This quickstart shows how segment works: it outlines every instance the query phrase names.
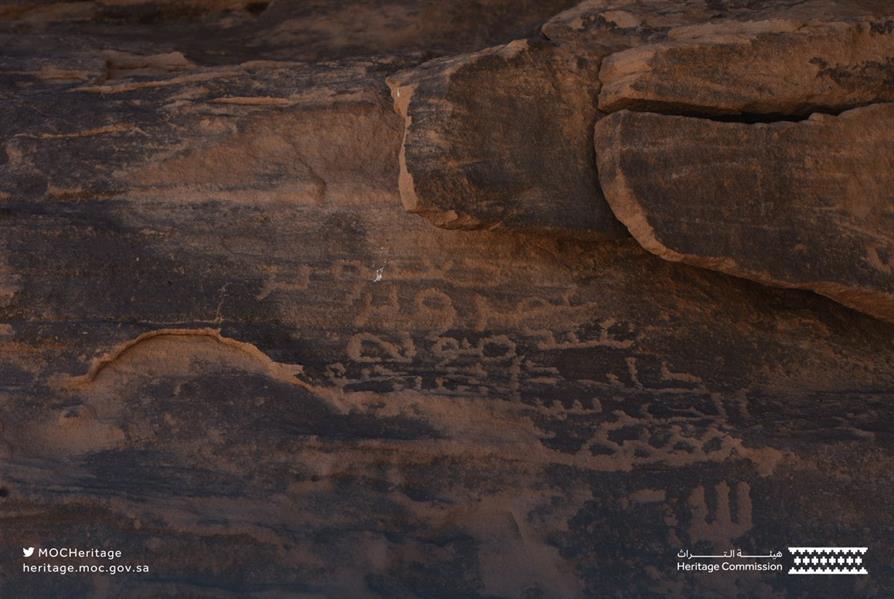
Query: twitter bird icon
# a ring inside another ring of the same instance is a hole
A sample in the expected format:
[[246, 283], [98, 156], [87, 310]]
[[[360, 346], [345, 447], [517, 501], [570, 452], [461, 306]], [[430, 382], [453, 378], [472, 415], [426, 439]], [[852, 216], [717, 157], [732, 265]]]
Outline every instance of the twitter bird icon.
[[30, 547], [26, 548], [23, 547], [22, 549], [24, 557], [30, 557], [33, 555], [34, 551], [34, 547]]

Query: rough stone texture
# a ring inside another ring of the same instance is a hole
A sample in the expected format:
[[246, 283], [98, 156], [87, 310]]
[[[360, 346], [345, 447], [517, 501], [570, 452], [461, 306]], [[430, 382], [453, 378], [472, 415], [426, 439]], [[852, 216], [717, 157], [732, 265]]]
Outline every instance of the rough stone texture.
[[669, 42], [643, 46], [611, 55], [603, 62], [600, 75], [603, 86], [599, 98], [599, 110], [610, 112], [625, 108], [663, 112], [680, 111], [714, 114], [757, 114], [800, 115], [818, 111], [832, 112], [867, 104], [894, 100], [894, 18], [869, 20], [825, 22], [814, 17], [814, 21], [782, 20], [743, 22], [733, 21], [676, 28], [668, 33]]
[[264, 58], [313, 61], [376, 55], [415, 55], [418, 61], [446, 54], [473, 51], [528, 35], [553, 14], [574, 4], [574, 0], [453, 0], [448, 3], [431, 0], [304, 0], [300, 2], [257, 0], [86, 0], [63, 2], [56, 0], [1, 0], [0, 21], [6, 30], [26, 34], [37, 44], [37, 34], [76, 34], [64, 41], [52, 35], [39, 39], [43, 47], [64, 43], [69, 51], [84, 43], [83, 36], [98, 42], [109, 39], [111, 45], [118, 45], [126, 27], [127, 46], [134, 48], [141, 46], [149, 53], [159, 53], [161, 48], [173, 48], [191, 55], [203, 64], [216, 64]]
[[603, 201], [592, 163], [592, 125], [598, 88], [586, 73], [588, 65], [584, 57], [564, 52], [545, 42], [521, 40], [473, 55], [447, 59], [390, 78], [395, 104], [407, 124], [400, 157], [401, 171], [400, 187], [404, 208], [446, 228], [500, 228], [547, 231], [592, 231], [605, 236], [621, 237], [623, 230]]
[[680, 261], [778, 286], [810, 289], [881, 319], [894, 321], [894, 140], [894, 104], [881, 104], [849, 111], [839, 116], [815, 115], [804, 122], [764, 124], [719, 123], [711, 120], [622, 111], [602, 120], [595, 127], [600, 179], [612, 209], [643, 247], [667, 260]]
[[[290, 6], [204, 3], [120, 3], [11, 4], [2, 36], [0, 145], [0, 597], [724, 597], [885, 596], [894, 583], [892, 554], [894, 328], [808, 292], [778, 289], [656, 258], [630, 239], [600, 243], [578, 237], [498, 231], [446, 232], [403, 210], [398, 187], [402, 127], [384, 79], [444, 50], [425, 50], [425, 26], [401, 46], [379, 30], [393, 21], [334, 19], [330, 36], [274, 42], [265, 19]], [[702, 552], [782, 550], [791, 543], [867, 544], [871, 577], [798, 577], [745, 573], [681, 576], [672, 566], [680, 547]], [[109, 576], [24, 574], [20, 550], [32, 546], [121, 548], [126, 564], [150, 564], [149, 573]], [[462, 54], [511, 40], [488, 32], [468, 38], [444, 34]], [[529, 22], [525, 5], [481, 2], [482, 15], [497, 6], [517, 6], [522, 30]]]
[[259, 20], [259, 26], [270, 30], [254, 38], [254, 44], [260, 47], [271, 47], [274, 51], [291, 53], [298, 49], [310, 59], [313, 53], [329, 58], [386, 53], [393, 54], [411, 52], [424, 58], [469, 51], [502, 43], [531, 34], [547, 19], [558, 12], [575, 4], [574, 0], [434, 0], [355, 0], [334, 2], [330, 0], [306, 0], [299, 2], [273, 2]]
[[[644, 96], [676, 93], [713, 113], [749, 108], [766, 112], [804, 111], [816, 103], [835, 110], [890, 97], [891, 7], [887, 2], [832, 0], [738, 2], [691, 0], [595, 0], [579, 4], [544, 23], [539, 37], [423, 65], [390, 78], [396, 108], [405, 119], [406, 130], [401, 163], [401, 196], [406, 208], [445, 228], [505, 228], [524, 231], [588, 232], [593, 237], [618, 237], [621, 231], [591, 172], [594, 158], [591, 139], [580, 134], [582, 123], [591, 128], [601, 114], [596, 110], [600, 92], [605, 111]], [[626, 89], [654, 71], [654, 92], [633, 93]], [[668, 53], [684, 53], [684, 64], [662, 62]], [[827, 82], [818, 89], [811, 78], [819, 71]], [[659, 62], [651, 71], [641, 71], [654, 54]], [[750, 38], [757, 38], [759, 63], [752, 64], [756, 50]], [[813, 58], [828, 59], [829, 65], [809, 64]], [[685, 46], [680, 39], [700, 40]], [[802, 26], [806, 31], [787, 36]], [[774, 99], [780, 89], [788, 94]], [[722, 86], [724, 76], [733, 84]], [[612, 88], [602, 90], [603, 80]], [[639, 78], [630, 82], [631, 71]]]
[[[605, 238], [622, 238], [624, 231], [606, 205], [594, 173], [591, 130], [597, 116], [599, 62], [610, 52], [626, 48], [657, 35], [648, 23], [629, 24], [631, 2], [615, 2], [586, 8], [584, 16], [560, 14], [543, 26], [543, 37], [521, 40], [471, 54], [437, 60], [389, 78], [397, 111], [405, 118], [405, 134], [401, 154], [401, 198], [407, 210], [424, 216], [436, 225], [447, 228], [484, 229], [503, 228], [524, 231], [559, 231]], [[649, 2], [641, 12], [663, 22], [690, 22], [665, 2]], [[707, 19], [704, 9], [692, 11]], [[598, 35], [598, 43], [588, 42]]]

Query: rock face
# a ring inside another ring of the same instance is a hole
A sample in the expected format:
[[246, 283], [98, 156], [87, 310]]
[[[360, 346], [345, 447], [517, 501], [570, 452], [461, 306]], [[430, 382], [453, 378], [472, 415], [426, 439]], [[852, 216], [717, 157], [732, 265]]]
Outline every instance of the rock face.
[[600, 77], [603, 85], [599, 100], [600, 111], [611, 112], [625, 108], [659, 111], [681, 111], [714, 114], [757, 114], [800, 115], [818, 111], [832, 112], [865, 104], [894, 100], [894, 20], [884, 19], [826, 22], [816, 18], [812, 21], [778, 20], [744, 22], [730, 21], [674, 29], [668, 34], [669, 42], [642, 46], [612, 55], [603, 62]]
[[406, 124], [400, 160], [400, 191], [405, 208], [445, 228], [506, 228], [520, 230], [595, 232], [604, 236], [620, 237], [624, 231], [604, 203], [592, 164], [591, 130], [598, 88], [577, 62], [582, 59], [543, 42], [522, 40], [497, 48], [437, 62], [394, 76], [389, 80], [396, 105]]
[[764, 124], [719, 123], [710, 120], [621, 111], [597, 123], [595, 140], [601, 182], [612, 209], [643, 247], [667, 260], [680, 261], [778, 286], [810, 289], [884, 320], [894, 321], [894, 122], [894, 104], [879, 104], [834, 116], [816, 115], [804, 122]]
[[476, 50], [527, 36], [536, 31], [543, 22], [559, 12], [576, 4], [575, 0], [539, 0], [535, 2], [520, 0], [418, 0], [414, 1], [400, 0], [306, 0], [299, 2], [272, 2], [258, 18], [255, 32], [251, 39], [252, 46], [294, 56], [297, 51], [307, 60], [341, 58], [355, 56], [411, 53], [421, 60]]
[[[592, 140], [601, 57], [638, 43], [662, 43], [672, 28], [712, 20], [764, 20], [780, 9], [835, 18], [884, 6], [871, 2], [585, 2], [537, 27], [553, 3], [498, 0], [446, 3], [397, 2], [98, 1], [6, 3], [0, 11], [0, 466], [0, 597], [745, 597], [886, 596], [894, 581], [887, 557], [893, 553], [894, 327], [810, 292], [776, 288], [657, 257], [628, 236], [601, 199]], [[760, 556], [792, 545], [825, 544], [867, 545], [870, 576], [803, 577], [747, 572], [682, 575], [673, 564], [682, 547], [703, 555], [737, 549]], [[147, 572], [50, 574], [29, 571], [26, 566], [100, 566], [102, 559], [19, 558], [24, 547], [122, 550], [116, 565], [147, 565]], [[444, 208], [477, 220], [485, 230], [448, 231], [404, 210], [407, 168], [428, 217], [438, 220], [438, 186], [476, 194]], [[861, 147], [884, 133], [872, 130], [848, 148], [881, 170], [886, 154], [863, 155]], [[520, 192], [516, 176], [524, 180], [527, 204], [500, 205]], [[409, 155], [402, 182], [400, 149]]]
[[616, 239], [622, 230], [607, 207], [592, 171], [594, 157], [590, 135], [582, 136], [580, 126], [592, 126], [602, 114], [627, 106], [712, 113], [755, 112], [798, 116], [815, 109], [838, 110], [892, 98], [892, 42], [890, 5], [884, 3], [819, 0], [800, 2], [739, 2], [599, 0], [581, 3], [544, 23], [539, 37], [425, 64], [389, 78], [396, 107], [406, 122], [401, 164], [401, 196], [406, 208], [445, 228], [505, 228], [523, 231], [565, 231]]
[[428, 63], [388, 78], [397, 111], [405, 118], [405, 134], [401, 154], [401, 197], [406, 209], [444, 228], [480, 229], [504, 228], [520, 231], [582, 233], [599, 238], [618, 238], [624, 235], [623, 228], [607, 208], [593, 170], [592, 126], [597, 118], [600, 61], [608, 54], [659, 35], [651, 23], [684, 23], [705, 11], [682, 15], [667, 2], [649, 2], [636, 19], [623, 9], [634, 9], [631, 1], [582, 7], [570, 14], [560, 14], [543, 26], [543, 36], [481, 51]]

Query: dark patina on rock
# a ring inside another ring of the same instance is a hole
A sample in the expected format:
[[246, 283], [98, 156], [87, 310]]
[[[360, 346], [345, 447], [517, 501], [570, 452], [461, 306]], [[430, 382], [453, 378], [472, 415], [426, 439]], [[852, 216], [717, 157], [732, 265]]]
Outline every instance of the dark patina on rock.
[[804, 115], [814, 111], [834, 112], [866, 104], [894, 101], [894, 21], [889, 18], [834, 20], [821, 14], [807, 20], [790, 18], [761, 21], [725, 21], [678, 28], [670, 31], [666, 42], [641, 46], [611, 55], [602, 64], [600, 78], [603, 84], [600, 94], [599, 109], [609, 113], [624, 108], [644, 110], [709, 114], [737, 114]]
[[778, 286], [809, 289], [884, 320], [894, 321], [894, 146], [894, 104], [881, 104], [848, 111], [839, 116], [815, 115], [806, 121], [765, 124], [724, 123], [703, 119], [621, 111], [597, 123], [595, 140], [600, 178], [610, 206], [644, 248], [666, 259], [696, 265]]

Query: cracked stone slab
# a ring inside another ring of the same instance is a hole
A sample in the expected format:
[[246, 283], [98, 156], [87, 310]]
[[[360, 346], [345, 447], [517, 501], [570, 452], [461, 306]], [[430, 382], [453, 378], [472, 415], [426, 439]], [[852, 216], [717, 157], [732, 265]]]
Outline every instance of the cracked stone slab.
[[[445, 228], [503, 228], [526, 231], [586, 232], [605, 238], [624, 236], [594, 179], [592, 142], [588, 137], [594, 123], [603, 115], [597, 108], [602, 85], [599, 75], [604, 61], [639, 51], [635, 48], [679, 44], [675, 37], [687, 32], [763, 31], [776, 26], [781, 32], [786, 24], [853, 23], [865, 18], [879, 19], [888, 10], [879, 3], [819, 0], [803, 2], [737, 2], [600, 0], [582, 3], [553, 17], [541, 27], [541, 38], [517, 41], [478, 52], [434, 61], [397, 74], [389, 79], [397, 111], [404, 117], [406, 130], [401, 161], [401, 197], [405, 208]], [[883, 83], [865, 87], [852, 72], [846, 89], [868, 88], [861, 101], [887, 96]], [[864, 50], [866, 62], [882, 55], [885, 47]], [[885, 78], [870, 70], [864, 76], [884, 83]], [[792, 44], [787, 33], [780, 33], [785, 44]], [[743, 39], [729, 32], [723, 39]], [[722, 67], [723, 56], [716, 57], [717, 69]]]
[[427, 63], [389, 77], [396, 110], [405, 118], [405, 134], [401, 156], [401, 197], [405, 208], [444, 228], [503, 228], [527, 231], [586, 232], [610, 239], [627, 236], [605, 203], [593, 169], [592, 126], [597, 118], [599, 62], [610, 53], [661, 36], [668, 23], [679, 25], [708, 17], [704, 6], [681, 12], [658, 0], [643, 6], [623, 1], [579, 6], [557, 15], [542, 27], [543, 39], [518, 40], [507, 45]]
[[799, 115], [817, 111], [838, 111], [872, 103], [894, 101], [894, 19], [839, 21], [777, 19], [751, 22], [728, 21], [676, 28], [669, 32], [667, 42], [642, 46], [611, 55], [603, 62], [600, 75], [603, 84], [599, 100], [600, 111], [611, 112], [626, 108], [659, 112], [682, 111], [715, 114], [772, 114]]
[[845, 112], [841, 116], [815, 115], [806, 121], [765, 124], [728, 123], [696, 118], [621, 111], [597, 123], [595, 141], [601, 183], [613, 211], [645, 249], [666, 259], [707, 268], [777, 286], [812, 290], [882, 320], [894, 320], [894, 104], [878, 104]]

